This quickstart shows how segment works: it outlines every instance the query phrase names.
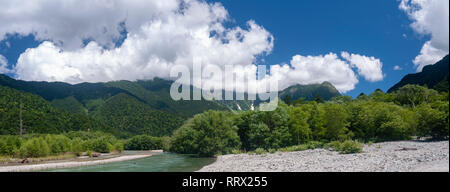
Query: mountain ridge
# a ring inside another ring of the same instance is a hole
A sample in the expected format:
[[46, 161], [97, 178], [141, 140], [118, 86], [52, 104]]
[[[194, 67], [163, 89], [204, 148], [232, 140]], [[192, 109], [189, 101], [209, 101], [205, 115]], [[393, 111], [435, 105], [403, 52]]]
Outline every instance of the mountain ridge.
[[[445, 87], [446, 86], [448, 91], [449, 62], [449, 54], [442, 59], [433, 65], [429, 65], [425, 66], [421, 72], [413, 74], [409, 74], [405, 76], [396, 84], [389, 89], [387, 93], [393, 92], [399, 88], [405, 85], [410, 84], [415, 84], [430, 87], [428, 88], [438, 89], [438, 91], [444, 91]], [[441, 89], [434, 86], [439, 85], [437, 84], [447, 81], [447, 85], [443, 85]]]

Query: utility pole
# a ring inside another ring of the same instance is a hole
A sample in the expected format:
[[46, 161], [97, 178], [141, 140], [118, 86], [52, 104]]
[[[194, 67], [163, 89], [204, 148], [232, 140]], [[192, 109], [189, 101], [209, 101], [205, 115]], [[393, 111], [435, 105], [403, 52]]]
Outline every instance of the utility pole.
[[20, 122], [20, 137], [22, 137], [23, 131], [23, 122], [22, 115], [23, 103], [20, 103], [20, 110], [19, 114]]
[[88, 126], [88, 133], [90, 133], [91, 127], [90, 119], [89, 118], [89, 114], [87, 113], [89, 113], [88, 109], [85, 109], [85, 112], [87, 116]]

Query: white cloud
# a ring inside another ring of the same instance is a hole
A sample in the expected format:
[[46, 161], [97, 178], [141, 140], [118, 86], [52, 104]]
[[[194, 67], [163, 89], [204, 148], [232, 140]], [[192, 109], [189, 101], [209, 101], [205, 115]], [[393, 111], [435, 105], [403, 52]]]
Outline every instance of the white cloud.
[[380, 60], [373, 57], [369, 57], [357, 54], [350, 54], [347, 52], [343, 52], [342, 51], [341, 56], [350, 63], [352, 67], [356, 67], [359, 75], [363, 76], [366, 80], [371, 82], [375, 82], [383, 80], [384, 76], [382, 72], [382, 68], [383, 64]]
[[338, 58], [338, 56], [334, 53], [328, 53], [330, 54], [315, 56], [306, 56], [298, 55], [294, 56], [290, 62], [291, 66], [286, 64], [273, 66], [271, 69], [272, 77], [280, 81], [279, 87], [283, 89], [296, 84], [311, 84], [320, 83], [327, 81], [331, 83], [341, 92], [346, 92], [352, 90], [358, 82], [357, 76], [355, 74], [348, 63]]
[[223, 21], [227, 18], [227, 11], [219, 4], [208, 4], [196, 1], [190, 1], [184, 5], [183, 10], [162, 12], [161, 20], [155, 18], [150, 22], [143, 22], [138, 30], [129, 32], [127, 37], [119, 48], [105, 49], [96, 41], [91, 41], [87, 46], [74, 50], [66, 50], [52, 42], [46, 41], [36, 48], [26, 50], [19, 58], [16, 67], [18, 78], [28, 80], [62, 81], [71, 83], [109, 81], [123, 79], [127, 80], [148, 79], [155, 77], [168, 78], [170, 68], [175, 65], [183, 65], [191, 67], [193, 58], [201, 58], [203, 62], [223, 66], [228, 64], [235, 65], [251, 65], [255, 63], [257, 56], [271, 52], [273, 45], [273, 38], [271, 34], [253, 21], [249, 21], [246, 29], [238, 27], [225, 29]]
[[433, 64], [440, 60], [446, 55], [448, 54], [448, 51], [447, 51], [440, 49], [435, 48], [432, 44], [431, 46], [431, 41], [429, 41], [425, 43], [422, 48], [419, 55], [415, 58], [413, 62], [417, 68], [418, 73], [419, 72], [422, 71], [423, 67], [427, 65]]
[[[146, 1], [104, 0], [75, 2], [71, 1], [49, 1], [38, 0], [18, 6], [18, 1], [0, 1], [0, 5], [5, 11], [0, 12], [0, 39], [11, 33], [18, 33], [22, 35], [33, 34], [39, 39], [45, 41], [37, 47], [28, 49], [20, 55], [14, 70], [18, 79], [40, 81], [61, 81], [70, 83], [91, 82], [102, 82], [116, 80], [130, 80], [160, 78], [169, 78], [170, 70], [174, 65], [184, 65], [192, 69], [193, 58], [201, 59], [204, 63], [213, 64], [222, 69], [227, 65], [242, 66], [242, 70], [237, 71], [238, 75], [249, 73], [255, 74], [257, 70], [256, 64], [258, 56], [270, 54], [274, 45], [274, 36], [254, 21], [248, 21], [246, 27], [227, 27], [229, 18], [227, 10], [220, 4], [194, 0], [160, 0]], [[352, 68], [357, 68], [360, 75], [371, 81], [383, 80], [381, 69], [382, 64], [379, 59], [353, 54], [347, 58], [348, 62], [339, 58], [334, 52], [325, 55], [313, 56], [295, 55], [289, 64], [273, 65], [271, 69], [271, 76], [259, 82], [249, 82], [251, 87], [260, 87], [264, 81], [279, 80], [280, 90], [296, 84], [308, 84], [329, 81], [341, 92], [353, 90], [359, 79]], [[121, 45], [117, 47], [113, 46], [121, 34], [121, 22], [124, 22], [127, 35]], [[203, 82], [207, 84], [223, 84], [220, 80], [213, 79]], [[82, 43], [85, 39], [93, 40], [84, 47]]]
[[403, 69], [399, 66], [397, 65], [395, 65], [393, 69], [393, 70], [398, 71]]
[[413, 22], [411, 26], [417, 33], [425, 35], [431, 35], [431, 39], [425, 43], [421, 50], [419, 55], [415, 58], [413, 62], [417, 66], [417, 71], [421, 71], [425, 65], [433, 64], [443, 58], [449, 51], [449, 0], [402, 0], [399, 6], [401, 10], [405, 11]]
[[6, 58], [2, 55], [0, 55], [0, 74], [6, 73], [10, 73], [11, 71], [12, 70], [8, 69], [8, 63]]
[[81, 47], [84, 39], [95, 39], [96, 42], [107, 47], [113, 47], [113, 41], [120, 38], [121, 28], [118, 23], [125, 22], [127, 30], [134, 32], [138, 31], [142, 24], [154, 20], [165, 20], [165, 14], [178, 10], [178, 0], [135, 0], [131, 1], [127, 0], [104, 0], [84, 1], [62, 0], [43, 0], [23, 1], [17, 0], [13, 1], [7, 0], [0, 0], [0, 36], [0, 40], [4, 39], [6, 34], [11, 33], [17, 33], [23, 35], [34, 34], [37, 39], [42, 40], [51, 40], [54, 42], [62, 43], [64, 48], [72, 50]]

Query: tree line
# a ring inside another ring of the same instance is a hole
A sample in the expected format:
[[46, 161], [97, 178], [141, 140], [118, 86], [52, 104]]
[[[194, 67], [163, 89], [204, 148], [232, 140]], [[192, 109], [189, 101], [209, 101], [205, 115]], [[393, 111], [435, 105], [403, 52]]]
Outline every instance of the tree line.
[[64, 134], [26, 134], [21, 137], [17, 135], [0, 135], [0, 156], [19, 158], [35, 158], [51, 156], [56, 156], [66, 154], [72, 154], [78, 156], [85, 154], [90, 156], [94, 152], [105, 153], [114, 152], [112, 151], [121, 152], [124, 150], [124, 146], [123, 141], [117, 139], [111, 134], [100, 132], [89, 132], [79, 131], [77, 132], [71, 132]]
[[[415, 136], [433, 139], [449, 139], [449, 104], [448, 91], [439, 93], [437, 91], [416, 85], [407, 85], [392, 93], [385, 93], [381, 90], [377, 90], [369, 95], [362, 94], [355, 99], [348, 96], [335, 97], [329, 102], [306, 101], [302, 99], [287, 103], [280, 101], [277, 109], [269, 112], [257, 110], [237, 113], [218, 111], [209, 111], [196, 115], [174, 132], [170, 144], [170, 150], [177, 153], [194, 154], [201, 156], [213, 156], [217, 154], [228, 154], [237, 150], [244, 151], [264, 150], [271, 151], [313, 142], [326, 143], [332, 142], [331, 146], [338, 149], [348, 146], [356, 146], [354, 141], [365, 142], [379, 142], [384, 141], [407, 140]], [[350, 147], [345, 151], [353, 151]]]

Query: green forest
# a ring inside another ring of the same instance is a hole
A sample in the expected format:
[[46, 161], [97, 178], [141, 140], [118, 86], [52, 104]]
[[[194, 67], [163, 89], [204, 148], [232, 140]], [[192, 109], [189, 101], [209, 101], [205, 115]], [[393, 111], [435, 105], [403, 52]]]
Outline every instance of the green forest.
[[275, 111], [266, 112], [257, 110], [237, 113], [218, 111], [210, 111], [194, 116], [172, 135], [170, 150], [178, 153], [195, 154], [202, 156], [213, 156], [219, 154], [253, 151], [257, 152], [282, 150], [289, 151], [328, 146], [345, 153], [357, 152], [361, 150], [361, 143], [368, 143], [385, 141], [406, 140], [411, 139], [415, 136], [432, 140], [449, 139], [449, 103], [448, 92], [441, 92], [418, 85], [407, 85], [392, 93], [387, 93], [377, 90], [369, 95], [362, 94], [356, 99], [346, 96], [335, 97], [331, 101], [325, 102], [307, 101], [300, 99], [287, 104], [281, 101]]

